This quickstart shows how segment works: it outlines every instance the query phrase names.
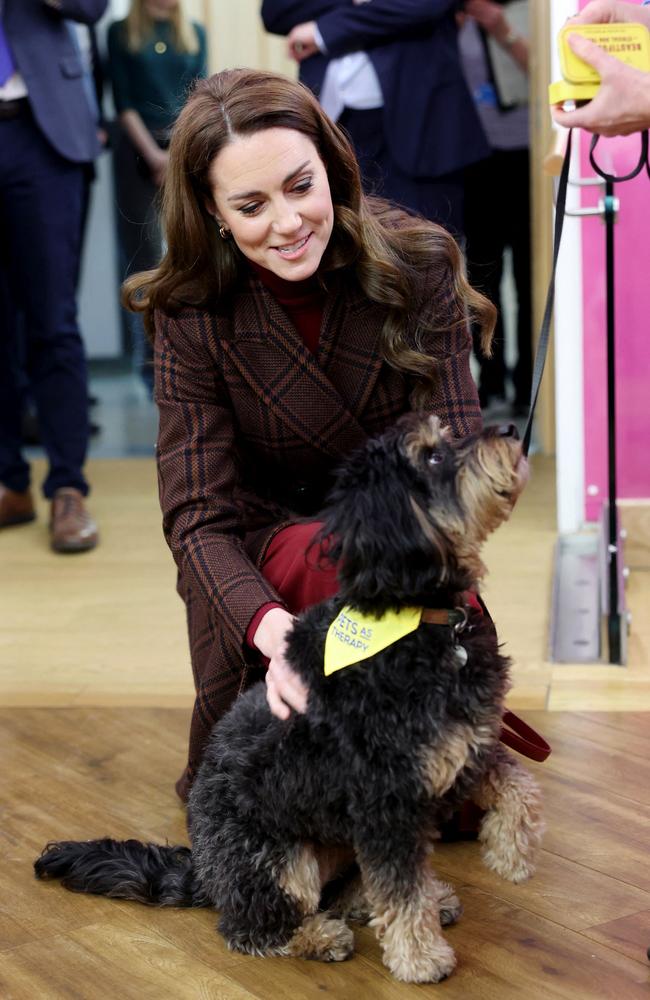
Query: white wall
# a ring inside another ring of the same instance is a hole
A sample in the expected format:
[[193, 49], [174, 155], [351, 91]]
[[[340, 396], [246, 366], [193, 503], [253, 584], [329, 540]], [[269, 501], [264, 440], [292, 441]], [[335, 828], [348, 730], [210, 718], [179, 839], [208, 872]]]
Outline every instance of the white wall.
[[[580, 530], [584, 521], [584, 436], [582, 322], [582, 258], [581, 225], [579, 218], [566, 217], [556, 278], [554, 324], [555, 360], [556, 456], [558, 530], [561, 534]], [[574, 14], [577, 6], [575, 0], [550, 0], [551, 38], [555, 39], [566, 18]], [[570, 176], [579, 177], [579, 132], [573, 135], [573, 161]], [[568, 186], [567, 207], [577, 207], [580, 203], [579, 188]], [[550, 54], [553, 80], [561, 79], [556, 45]]]

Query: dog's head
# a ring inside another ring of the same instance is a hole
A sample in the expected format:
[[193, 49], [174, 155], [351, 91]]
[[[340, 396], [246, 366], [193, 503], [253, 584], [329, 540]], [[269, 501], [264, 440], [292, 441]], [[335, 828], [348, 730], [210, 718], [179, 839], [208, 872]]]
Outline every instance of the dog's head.
[[338, 562], [342, 598], [360, 609], [377, 611], [411, 602], [426, 603], [434, 593], [456, 594], [476, 584], [485, 571], [478, 553], [488, 534], [507, 519], [527, 479], [527, 465], [514, 427], [492, 427], [458, 442], [434, 417], [403, 417], [395, 427], [350, 457], [339, 474], [323, 518], [327, 557]]

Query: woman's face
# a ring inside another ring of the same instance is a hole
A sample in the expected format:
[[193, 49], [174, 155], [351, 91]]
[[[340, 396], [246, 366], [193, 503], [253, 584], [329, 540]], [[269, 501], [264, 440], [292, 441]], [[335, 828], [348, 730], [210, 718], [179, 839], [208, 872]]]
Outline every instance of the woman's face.
[[179, 6], [179, 0], [145, 0], [144, 6], [148, 14], [155, 19], [161, 18], [165, 19]]
[[246, 136], [236, 137], [218, 153], [211, 165], [209, 175], [215, 216], [231, 233], [236, 244], [247, 258], [287, 280], [298, 281], [311, 277], [318, 268], [332, 233], [334, 213], [326, 169], [313, 142], [299, 131], [286, 128], [271, 128]]

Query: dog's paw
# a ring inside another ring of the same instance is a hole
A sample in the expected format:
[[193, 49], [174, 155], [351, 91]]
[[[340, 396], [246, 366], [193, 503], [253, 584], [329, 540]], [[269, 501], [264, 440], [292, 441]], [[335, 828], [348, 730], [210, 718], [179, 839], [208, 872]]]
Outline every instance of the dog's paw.
[[350, 958], [354, 951], [354, 936], [352, 931], [343, 920], [327, 919], [321, 925], [319, 931], [319, 939], [313, 957], [321, 961], [332, 962], [344, 961]]
[[439, 883], [441, 891], [438, 897], [440, 922], [442, 926], [448, 926], [457, 922], [463, 913], [463, 906], [451, 886], [445, 883]]
[[407, 949], [390, 956], [384, 954], [384, 962], [397, 980], [409, 983], [437, 983], [447, 978], [454, 970], [456, 963], [454, 951], [442, 937], [438, 937], [426, 950], [418, 951]]
[[486, 867], [508, 881], [521, 884], [534, 874], [538, 852], [544, 827], [541, 821], [529, 821], [510, 826], [504, 822], [501, 814], [496, 811], [490, 811], [486, 815], [482, 823], [479, 835], [482, 859]]
[[487, 849], [482, 852], [482, 859], [485, 866], [505, 880], [518, 884], [526, 881], [534, 874], [536, 867], [533, 859], [529, 859], [516, 852], [496, 851]]
[[293, 957], [326, 962], [338, 962], [348, 960], [354, 952], [354, 939], [353, 932], [342, 920], [331, 919], [327, 913], [320, 913], [305, 920], [295, 933], [284, 953]]

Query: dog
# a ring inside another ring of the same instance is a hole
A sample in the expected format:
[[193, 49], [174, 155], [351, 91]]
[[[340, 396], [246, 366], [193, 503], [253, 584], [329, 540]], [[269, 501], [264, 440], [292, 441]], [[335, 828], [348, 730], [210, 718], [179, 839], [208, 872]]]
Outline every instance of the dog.
[[484, 571], [479, 549], [489, 533], [507, 519], [526, 480], [527, 466], [514, 428], [491, 428], [458, 442], [432, 417], [409, 417], [350, 457], [338, 475], [323, 516], [321, 556], [337, 563], [341, 593], [299, 615], [288, 638], [287, 660], [309, 688], [307, 712], [282, 721], [270, 713], [263, 682], [245, 692], [214, 729], [190, 796], [187, 816], [192, 849], [109, 840], [49, 843], [34, 867], [39, 878], [59, 878], [68, 889], [170, 906], [212, 906], [220, 913], [219, 930], [232, 950], [249, 954], [340, 961], [353, 955], [353, 935], [346, 920], [363, 919], [374, 927], [386, 965], [398, 980], [414, 983], [437, 982], [451, 974], [456, 959], [440, 928], [459, 918], [462, 906], [451, 888], [436, 877], [429, 858], [440, 826], [469, 798], [485, 811], [479, 834], [485, 864], [504, 878], [518, 883], [531, 876], [542, 831], [540, 792], [535, 781], [498, 740], [510, 663], [501, 653], [490, 618], [466, 607], [463, 595], [476, 590]]

